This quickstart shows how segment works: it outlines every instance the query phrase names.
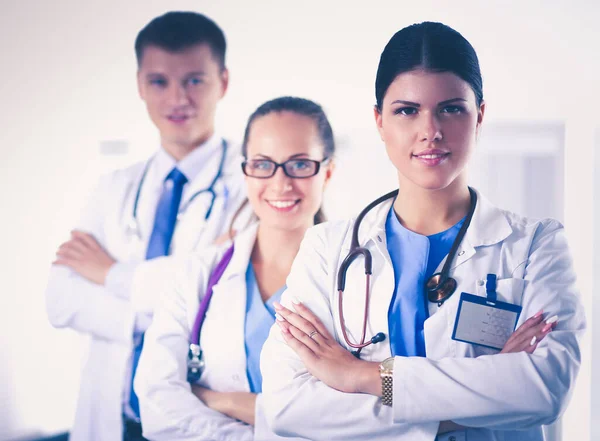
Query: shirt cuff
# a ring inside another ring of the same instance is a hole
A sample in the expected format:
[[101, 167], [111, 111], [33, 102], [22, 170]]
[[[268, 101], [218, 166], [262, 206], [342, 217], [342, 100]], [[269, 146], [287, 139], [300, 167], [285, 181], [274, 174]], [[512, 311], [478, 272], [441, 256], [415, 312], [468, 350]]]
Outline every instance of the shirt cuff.
[[105, 284], [106, 289], [114, 293], [119, 297], [129, 301], [131, 295], [131, 290], [134, 274], [139, 263], [129, 263], [115, 262], [110, 269], [106, 277]]

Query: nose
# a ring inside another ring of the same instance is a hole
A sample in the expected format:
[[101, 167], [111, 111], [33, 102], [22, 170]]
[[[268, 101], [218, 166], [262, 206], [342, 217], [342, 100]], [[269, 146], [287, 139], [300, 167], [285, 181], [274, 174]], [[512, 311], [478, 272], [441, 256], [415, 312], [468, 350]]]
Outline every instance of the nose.
[[275, 190], [279, 193], [284, 193], [291, 190], [293, 188], [292, 179], [285, 174], [283, 167], [278, 167], [275, 173], [271, 178], [271, 184]]
[[171, 88], [169, 96], [170, 104], [174, 106], [184, 106], [189, 104], [190, 100], [186, 89], [184, 85], [178, 84], [174, 84]]
[[433, 113], [426, 113], [422, 114], [422, 124], [420, 128], [420, 132], [419, 137], [422, 142], [434, 142], [441, 141], [443, 137], [439, 120], [436, 113], [432, 112]]

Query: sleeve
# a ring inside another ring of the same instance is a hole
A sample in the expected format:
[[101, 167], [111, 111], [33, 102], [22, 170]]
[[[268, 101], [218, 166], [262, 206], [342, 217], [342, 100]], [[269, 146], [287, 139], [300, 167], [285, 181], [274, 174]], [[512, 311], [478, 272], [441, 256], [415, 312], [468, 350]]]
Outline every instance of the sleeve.
[[[129, 294], [121, 291], [114, 292], [103, 286], [90, 282], [71, 269], [65, 266], [53, 265], [50, 270], [49, 279], [45, 294], [47, 315], [51, 324], [56, 327], [68, 327], [80, 332], [86, 333], [112, 341], [119, 341], [129, 344], [136, 319], [136, 312], [131, 305], [128, 298]], [[111, 186], [114, 175], [110, 174], [102, 177], [83, 211], [77, 228], [93, 235], [100, 244], [105, 244], [104, 225], [107, 206], [106, 202], [112, 193]], [[129, 268], [121, 272], [128, 274], [121, 277], [130, 277], [134, 268]]]
[[542, 308], [548, 315], [559, 315], [558, 327], [545, 337], [533, 354], [521, 353], [487, 355], [476, 358], [447, 358], [436, 361], [424, 358], [396, 358], [394, 369], [394, 421], [412, 423], [448, 420], [467, 426], [495, 429], [524, 429], [554, 422], [566, 408], [580, 365], [579, 341], [586, 326], [583, 308], [575, 285], [575, 275], [563, 228], [555, 220], [538, 227], [531, 245], [524, 273], [525, 285], [522, 304], [523, 308], [522, 316], [529, 317]]
[[[433, 440], [437, 432], [439, 421], [422, 424], [394, 423], [391, 407], [381, 405], [380, 398], [365, 394], [344, 393], [331, 388], [310, 374], [294, 351], [287, 346], [281, 335], [278, 326], [274, 325], [264, 346], [261, 356], [261, 369], [263, 376], [263, 401], [266, 420], [276, 434], [282, 436], [295, 436], [315, 440], [377, 439], [382, 440]], [[319, 226], [307, 231], [287, 281], [287, 289], [282, 298], [282, 304], [290, 307], [292, 298], [297, 297], [321, 320], [331, 334], [335, 335], [328, 293], [333, 279], [324, 252], [329, 248], [339, 250], [334, 244], [329, 246], [323, 238], [324, 231]]]
[[[166, 283], [171, 287], [160, 296], [160, 303], [156, 309], [153, 321], [145, 335], [144, 346], [135, 379], [135, 390], [138, 395], [143, 426], [144, 437], [157, 441], [167, 440], [222, 441], [249, 441], [253, 439], [253, 427], [208, 408], [192, 393], [190, 385], [187, 381], [187, 366], [188, 338], [191, 330], [187, 319], [188, 309], [185, 296], [198, 296], [196, 286], [206, 286], [207, 280], [201, 279], [198, 285], [198, 272], [187, 265], [171, 279], [171, 283]], [[191, 276], [195, 276], [195, 281], [188, 283], [183, 281]]]

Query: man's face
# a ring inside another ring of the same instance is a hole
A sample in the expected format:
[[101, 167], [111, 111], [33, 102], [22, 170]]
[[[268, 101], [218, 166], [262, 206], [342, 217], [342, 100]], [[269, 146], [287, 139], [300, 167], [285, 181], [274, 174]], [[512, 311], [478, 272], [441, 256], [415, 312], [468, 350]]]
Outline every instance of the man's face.
[[147, 108], [150, 118], [159, 130], [163, 147], [167, 148], [172, 147], [188, 151], [205, 141], [214, 133], [214, 121], [217, 104], [224, 95], [228, 85], [228, 71], [221, 69], [208, 44], [199, 44], [179, 52], [170, 52], [155, 46], [149, 46], [144, 49], [137, 77], [139, 93]]

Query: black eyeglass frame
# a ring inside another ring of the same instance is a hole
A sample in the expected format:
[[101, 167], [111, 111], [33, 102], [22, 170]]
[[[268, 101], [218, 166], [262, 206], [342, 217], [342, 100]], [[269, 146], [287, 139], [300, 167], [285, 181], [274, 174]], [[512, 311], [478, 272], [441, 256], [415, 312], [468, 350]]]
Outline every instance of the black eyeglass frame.
[[[247, 176], [252, 178], [261, 179], [268, 179], [273, 177], [276, 173], [278, 168], [281, 167], [287, 177], [294, 179], [305, 179], [313, 177], [319, 173], [321, 165], [326, 162], [331, 158], [326, 157], [320, 161], [312, 159], [304, 158], [292, 158], [287, 160], [282, 163], [278, 163], [272, 160], [264, 158], [265, 159], [259, 159], [251, 160], [245, 159], [241, 165], [243, 173]], [[289, 174], [285, 166], [284, 165], [292, 161], [307, 161], [311, 162], [315, 164], [315, 169], [314, 173], [308, 176], [294, 176]], [[250, 161], [265, 161], [274, 164], [275, 166], [271, 175], [267, 176], [256, 176], [246, 173], [246, 167]]]

